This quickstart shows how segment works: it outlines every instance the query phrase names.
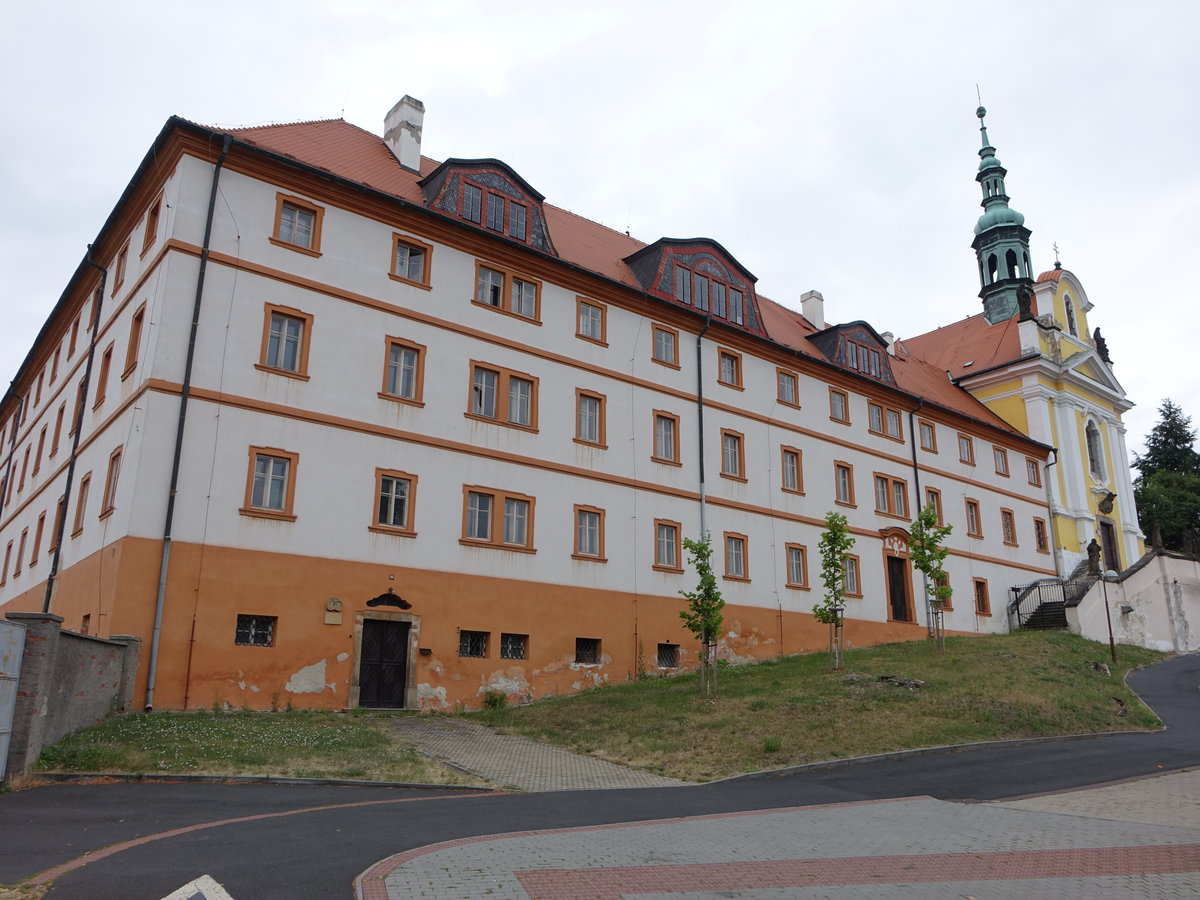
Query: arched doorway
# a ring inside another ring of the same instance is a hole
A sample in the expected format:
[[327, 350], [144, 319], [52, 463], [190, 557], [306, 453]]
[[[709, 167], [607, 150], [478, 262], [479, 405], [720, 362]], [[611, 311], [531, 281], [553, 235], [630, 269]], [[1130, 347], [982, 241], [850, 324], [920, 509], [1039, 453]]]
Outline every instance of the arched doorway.
[[892, 621], [911, 622], [915, 621], [911, 573], [909, 557], [909, 536], [907, 530], [897, 527], [882, 529], [884, 566], [888, 606], [888, 619]]

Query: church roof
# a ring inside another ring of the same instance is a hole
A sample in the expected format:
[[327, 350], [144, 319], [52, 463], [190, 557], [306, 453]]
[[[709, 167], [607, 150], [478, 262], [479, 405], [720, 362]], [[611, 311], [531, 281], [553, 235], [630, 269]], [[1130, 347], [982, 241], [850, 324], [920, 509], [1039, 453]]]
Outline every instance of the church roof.
[[959, 378], [1015, 361], [1022, 356], [1018, 331], [1018, 317], [1014, 316], [995, 324], [989, 324], [984, 313], [980, 313], [921, 335], [906, 339], [901, 343], [908, 353], [947, 373], [953, 378]]
[[1036, 279], [1036, 283], [1053, 282], [1059, 282], [1063, 273], [1061, 266], [1057, 266], [1053, 269], [1042, 273]]

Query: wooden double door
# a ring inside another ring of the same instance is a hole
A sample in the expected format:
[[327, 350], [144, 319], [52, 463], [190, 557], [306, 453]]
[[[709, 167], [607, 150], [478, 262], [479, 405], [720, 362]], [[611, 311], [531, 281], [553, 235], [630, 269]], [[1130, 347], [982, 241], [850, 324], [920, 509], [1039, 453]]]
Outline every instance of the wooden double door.
[[359, 660], [359, 706], [375, 708], [405, 708], [407, 687], [409, 642], [411, 622], [380, 619], [365, 619], [362, 624], [362, 636]]

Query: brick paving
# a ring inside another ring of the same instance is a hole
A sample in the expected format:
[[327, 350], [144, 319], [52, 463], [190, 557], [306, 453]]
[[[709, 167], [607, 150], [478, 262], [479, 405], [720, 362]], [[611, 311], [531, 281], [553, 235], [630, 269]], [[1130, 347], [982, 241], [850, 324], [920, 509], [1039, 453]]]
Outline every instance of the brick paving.
[[575, 753], [521, 736], [498, 734], [486, 727], [459, 719], [425, 716], [407, 716], [389, 720], [389, 730], [399, 743], [412, 746], [419, 752], [498, 785], [525, 791], [551, 791], [675, 786], [688, 783]]
[[[928, 897], [1034, 900], [1066, 898], [1186, 897], [1200, 895], [1200, 828], [1031, 809], [1014, 804], [961, 804], [919, 797], [890, 801], [874, 801], [472, 838], [419, 849], [382, 860], [356, 881], [361, 900], [431, 897], [489, 897], [498, 900], [618, 900], [623, 897], [689, 900], [793, 898]], [[1200, 771], [1100, 789], [1106, 792], [1147, 783], [1151, 796], [1200, 790]], [[1036, 799], [1070, 810], [1081, 809], [1088, 790]]]
[[1167, 774], [1106, 786], [1010, 801], [998, 801], [994, 804], [1014, 809], [1045, 811], [1074, 815], [1141, 823], [1175, 825], [1200, 829], [1200, 769]]

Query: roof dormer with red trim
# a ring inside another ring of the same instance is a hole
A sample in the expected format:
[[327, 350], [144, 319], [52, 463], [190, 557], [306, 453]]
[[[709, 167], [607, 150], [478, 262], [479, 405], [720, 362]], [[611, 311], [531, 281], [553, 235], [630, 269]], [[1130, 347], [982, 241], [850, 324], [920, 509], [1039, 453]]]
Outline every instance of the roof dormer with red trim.
[[756, 278], [717, 242], [707, 238], [679, 239], [663, 238], [624, 258], [644, 291], [675, 304], [689, 307], [739, 329], [761, 336], [766, 337], [755, 291]]
[[543, 207], [544, 196], [533, 188], [505, 163], [494, 159], [452, 159], [445, 161], [418, 183], [424, 194], [427, 207], [438, 210], [491, 233], [528, 246], [554, 256], [558, 255], [550, 238]]
[[887, 344], [881, 336], [866, 322], [857, 321], [846, 324], [832, 326], [810, 336], [810, 340], [830, 362], [868, 378], [892, 385], [896, 383], [891, 368]]

